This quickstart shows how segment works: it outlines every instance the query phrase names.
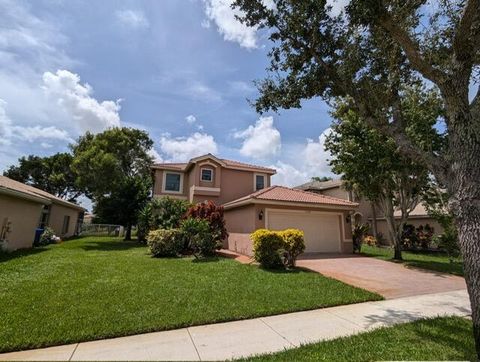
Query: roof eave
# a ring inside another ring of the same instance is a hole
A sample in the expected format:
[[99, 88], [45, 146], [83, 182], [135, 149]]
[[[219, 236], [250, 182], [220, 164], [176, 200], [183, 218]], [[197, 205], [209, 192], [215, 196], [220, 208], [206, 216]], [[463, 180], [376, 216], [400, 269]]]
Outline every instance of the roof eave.
[[53, 202], [49, 199], [41, 196], [33, 195], [20, 191], [15, 190], [1, 186], [0, 187], [0, 193], [10, 196], [15, 197], [21, 198], [26, 200], [35, 202], [40, 203], [45, 205], [49, 205]]
[[252, 204], [270, 204], [282, 206], [296, 206], [312, 208], [320, 208], [338, 210], [354, 210], [358, 205], [357, 203], [353, 203], [350, 205], [338, 205], [326, 204], [314, 203], [291, 201], [285, 201], [271, 200], [263, 199], [249, 198], [249, 199], [228, 203], [223, 205], [224, 209], [228, 210], [247, 205]]

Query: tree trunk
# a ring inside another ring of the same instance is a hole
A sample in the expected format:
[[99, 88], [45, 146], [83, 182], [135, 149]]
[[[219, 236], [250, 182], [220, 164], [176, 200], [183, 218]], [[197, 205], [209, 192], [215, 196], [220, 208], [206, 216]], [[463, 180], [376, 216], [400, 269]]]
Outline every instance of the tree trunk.
[[127, 225], [126, 228], [124, 240], [126, 241], [130, 241], [132, 240], [131, 237], [132, 225]]
[[477, 357], [480, 361], [480, 104], [476, 104], [469, 113], [455, 103], [447, 103], [454, 111], [449, 114], [450, 121], [449, 134], [449, 154], [451, 161], [449, 168], [450, 175], [447, 187], [450, 195], [449, 208], [453, 215], [458, 234], [460, 250], [463, 258], [465, 277], [471, 303], [473, 327], [477, 353]]
[[394, 248], [394, 260], [402, 260], [401, 238], [398, 231], [398, 226], [396, 223], [394, 215], [394, 208], [392, 198], [387, 197], [382, 200], [382, 203], [381, 203], [386, 221], [391, 240], [392, 240]]
[[372, 232], [375, 239], [378, 239], [377, 224], [377, 217], [376, 212], [375, 203], [372, 202], [371, 204], [372, 214]]

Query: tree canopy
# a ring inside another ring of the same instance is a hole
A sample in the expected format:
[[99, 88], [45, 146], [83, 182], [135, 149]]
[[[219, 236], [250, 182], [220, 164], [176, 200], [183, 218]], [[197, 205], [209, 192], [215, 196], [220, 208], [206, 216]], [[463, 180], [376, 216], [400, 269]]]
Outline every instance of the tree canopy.
[[21, 157], [18, 161], [18, 165], [11, 165], [3, 174], [3, 175], [15, 180], [40, 189], [50, 193], [58, 197], [74, 202], [82, 193], [75, 181], [76, 179], [75, 174], [72, 172], [71, 165], [73, 158], [71, 154], [67, 153], [58, 153], [51, 156], [45, 157], [30, 155], [26, 157]]
[[122, 224], [127, 227], [126, 240], [130, 239], [131, 226], [135, 225], [140, 211], [145, 204], [150, 194], [151, 186], [150, 167], [153, 161], [149, 153], [153, 147], [153, 142], [146, 131], [123, 127], [124, 128], [112, 128], [98, 134], [87, 133], [78, 139], [77, 143], [72, 146], [73, 156], [72, 168], [77, 176], [77, 183], [87, 195], [91, 197], [95, 203], [94, 210], [100, 220], [106, 222]]

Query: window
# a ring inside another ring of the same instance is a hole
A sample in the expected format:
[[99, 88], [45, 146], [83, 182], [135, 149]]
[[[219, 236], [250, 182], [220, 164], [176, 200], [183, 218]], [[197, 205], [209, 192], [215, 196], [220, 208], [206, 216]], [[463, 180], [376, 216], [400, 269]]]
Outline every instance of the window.
[[70, 220], [70, 216], [67, 215], [65, 216], [64, 217], [62, 229], [62, 235], [64, 235], [68, 233]]
[[265, 188], [265, 176], [263, 175], [255, 175], [255, 190], [260, 190], [264, 188]]
[[201, 169], [201, 181], [203, 181], [212, 182], [213, 178], [213, 170], [209, 169]]
[[165, 179], [165, 183], [164, 187], [165, 191], [177, 192], [181, 192], [181, 175], [177, 173], [166, 173]]

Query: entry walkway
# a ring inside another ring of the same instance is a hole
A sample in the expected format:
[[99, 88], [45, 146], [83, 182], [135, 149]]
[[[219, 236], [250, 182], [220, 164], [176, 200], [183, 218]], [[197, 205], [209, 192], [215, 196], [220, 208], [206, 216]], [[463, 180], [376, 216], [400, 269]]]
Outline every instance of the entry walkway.
[[296, 266], [303, 267], [355, 286], [378, 293], [388, 299], [460, 290], [466, 288], [465, 280], [461, 277], [438, 272], [414, 268], [407, 268], [402, 264], [351, 254], [306, 254], [300, 256]]
[[425, 295], [321, 309], [253, 319], [185, 328], [176, 330], [94, 341], [27, 351], [0, 354], [0, 360], [61, 360], [84, 361], [102, 360], [106, 361], [186, 360], [222, 360], [275, 352], [305, 344], [354, 334], [385, 326], [412, 321], [419, 319], [445, 315], [466, 316], [471, 314], [468, 293], [464, 290]]

